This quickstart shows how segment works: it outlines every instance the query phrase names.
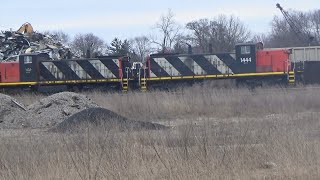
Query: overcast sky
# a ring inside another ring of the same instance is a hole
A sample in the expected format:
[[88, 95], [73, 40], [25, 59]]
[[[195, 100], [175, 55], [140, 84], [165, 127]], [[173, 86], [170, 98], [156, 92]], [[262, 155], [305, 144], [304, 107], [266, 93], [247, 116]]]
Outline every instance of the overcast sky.
[[137, 36], [150, 34], [155, 23], [161, 15], [166, 13], [170, 7], [176, 16], [176, 20], [182, 25], [190, 21], [202, 18], [212, 18], [220, 14], [234, 15], [240, 18], [244, 24], [255, 33], [261, 33], [268, 32], [270, 23], [274, 15], [281, 15], [280, 11], [275, 7], [276, 3], [280, 3], [285, 9], [292, 9], [306, 11], [320, 9], [320, 0], [266, 0], [262, 1], [258, 0], [241, 0], [237, 1], [225, 0], [130, 0], [92, 0], [88, 1], [82, 0], [55, 0], [51, 1], [37, 0], [22, 1], [18, 0], [1, 0], [0, 30], [17, 29], [25, 22], [30, 22], [36, 31], [53, 30], [61, 30], [71, 35], [92, 32], [107, 41], [111, 41], [114, 37], [118, 37], [122, 39]]

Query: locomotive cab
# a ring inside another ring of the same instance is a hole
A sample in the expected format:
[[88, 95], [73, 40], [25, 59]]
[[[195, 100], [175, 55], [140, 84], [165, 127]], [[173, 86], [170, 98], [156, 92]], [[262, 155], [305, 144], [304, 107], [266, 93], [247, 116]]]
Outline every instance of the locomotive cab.
[[291, 65], [289, 61], [289, 57], [290, 51], [283, 49], [263, 49], [263, 45], [260, 41], [259, 43], [251, 43], [237, 44], [235, 48], [236, 52], [236, 63], [242, 73], [251, 73], [272, 72], [287, 72], [291, 70]]
[[237, 44], [235, 47], [236, 55], [236, 64], [239, 70], [239, 73], [252, 73], [256, 72], [256, 55], [257, 47], [255, 43], [245, 43], [241, 44]]
[[38, 77], [39, 72], [38, 61], [42, 60], [46, 60], [50, 59], [47, 53], [33, 53], [31, 54], [23, 54], [19, 56], [20, 75], [20, 78], [21, 82], [37, 82], [39, 79], [39, 75]]

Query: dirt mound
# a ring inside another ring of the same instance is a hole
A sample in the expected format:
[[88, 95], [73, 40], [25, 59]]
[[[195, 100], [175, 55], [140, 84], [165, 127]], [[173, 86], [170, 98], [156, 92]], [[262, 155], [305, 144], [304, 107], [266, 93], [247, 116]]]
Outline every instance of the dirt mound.
[[52, 131], [57, 132], [74, 132], [81, 131], [81, 127], [82, 128], [89, 125], [98, 126], [102, 127], [106, 129], [132, 130], [152, 130], [167, 129], [166, 126], [154, 123], [138, 121], [128, 119], [118, 114], [107, 109], [101, 108], [89, 108], [76, 113], [71, 116], [64, 121], [57, 125], [56, 127], [51, 129]]
[[87, 108], [95, 107], [99, 106], [85, 96], [80, 94], [69, 92], [61, 92], [63, 93], [58, 93], [47, 97], [38, 101], [33, 104], [29, 105], [27, 108], [32, 115], [31, 117], [27, 117], [31, 127], [51, 127], [61, 122], [73, 114], [74, 114]]

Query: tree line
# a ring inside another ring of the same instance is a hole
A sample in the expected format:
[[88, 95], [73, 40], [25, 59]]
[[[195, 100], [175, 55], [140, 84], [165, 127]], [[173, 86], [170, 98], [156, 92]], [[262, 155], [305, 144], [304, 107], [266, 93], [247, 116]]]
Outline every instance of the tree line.
[[120, 39], [116, 37], [109, 43], [105, 42], [102, 38], [97, 36], [92, 33], [78, 34], [71, 39], [69, 35], [64, 32], [58, 31], [45, 32], [54, 38], [70, 46], [71, 50], [75, 57], [83, 58], [84, 57], [96, 57], [102, 55], [128, 55], [137, 61], [143, 61], [146, 56], [152, 52], [173, 53], [187, 53], [191, 51], [195, 53], [224, 52], [230, 52], [234, 50], [235, 44], [246, 42], [263, 42], [265, 46], [274, 48], [316, 45], [320, 45], [320, 9], [307, 12], [289, 10], [290, 20], [296, 24], [296, 29], [294, 29], [288, 24], [286, 19], [282, 16], [275, 16], [270, 24], [270, 33], [253, 34], [249, 28], [237, 17], [233, 16], [220, 15], [211, 19], [205, 18], [192, 21], [182, 25], [176, 21], [174, 13], [170, 10], [165, 14], [161, 16], [152, 29], [158, 31], [152, 35], [146, 35], [124, 39]]

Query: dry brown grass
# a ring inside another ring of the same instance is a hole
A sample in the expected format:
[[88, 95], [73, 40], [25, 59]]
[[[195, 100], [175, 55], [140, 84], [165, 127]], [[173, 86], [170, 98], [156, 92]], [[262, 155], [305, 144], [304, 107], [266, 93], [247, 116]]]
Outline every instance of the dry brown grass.
[[[319, 131], [320, 89], [311, 87], [295, 89], [284, 89], [278, 88], [249, 90], [245, 89], [217, 89], [209, 85], [204, 87], [197, 86], [171, 92], [154, 92], [140, 93], [136, 92], [125, 94], [95, 92], [86, 94], [100, 105], [134, 119], [157, 122], [173, 126], [172, 130], [158, 131], [120, 132], [116, 130], [106, 131], [103, 127], [99, 128], [88, 127], [85, 134], [57, 134], [45, 132], [41, 130], [4, 130], [0, 132], [0, 179], [171, 179], [320, 179], [320, 135]], [[31, 103], [36, 97], [14, 97], [25, 103]]]

